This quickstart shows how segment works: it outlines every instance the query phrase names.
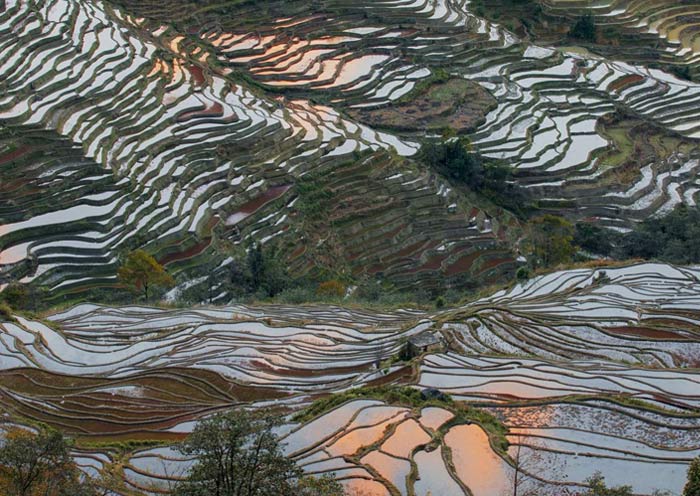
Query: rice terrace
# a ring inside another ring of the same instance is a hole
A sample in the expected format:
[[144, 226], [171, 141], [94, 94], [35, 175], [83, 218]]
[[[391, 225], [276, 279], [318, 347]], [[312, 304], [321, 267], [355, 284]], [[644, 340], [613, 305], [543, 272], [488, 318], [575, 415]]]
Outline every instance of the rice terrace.
[[700, 496], [700, 1], [647, 0], [0, 0], [0, 496]]

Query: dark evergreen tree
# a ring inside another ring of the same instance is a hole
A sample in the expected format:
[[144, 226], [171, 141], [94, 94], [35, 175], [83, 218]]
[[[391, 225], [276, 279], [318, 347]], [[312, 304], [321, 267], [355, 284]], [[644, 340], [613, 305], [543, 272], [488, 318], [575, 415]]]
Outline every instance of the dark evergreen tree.
[[596, 27], [593, 18], [590, 14], [587, 14], [578, 19], [569, 32], [570, 37], [592, 42], [596, 42]]

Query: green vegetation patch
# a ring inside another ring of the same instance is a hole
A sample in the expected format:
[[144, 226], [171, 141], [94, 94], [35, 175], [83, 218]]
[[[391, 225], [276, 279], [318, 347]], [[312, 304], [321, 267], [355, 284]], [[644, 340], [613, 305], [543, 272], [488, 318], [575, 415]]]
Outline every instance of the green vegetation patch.
[[478, 84], [468, 80], [444, 76], [436, 79], [430, 79], [431, 83], [426, 86], [420, 85], [400, 101], [379, 108], [365, 109], [350, 109], [346, 112], [352, 117], [371, 126], [409, 132], [442, 132], [448, 128], [459, 134], [465, 134], [472, 131], [484, 122], [486, 114], [497, 106], [493, 96]]
[[296, 422], [307, 422], [349, 401], [360, 399], [374, 399], [381, 400], [389, 404], [396, 404], [413, 407], [433, 406], [454, 406], [453, 400], [448, 396], [427, 399], [421, 396], [421, 391], [415, 388], [406, 386], [380, 386], [378, 387], [363, 387], [336, 394], [317, 400], [303, 411], [294, 416], [292, 420]]
[[589, 223], [578, 223], [573, 241], [587, 251], [621, 260], [632, 259], [658, 260], [676, 264], [700, 263], [700, 206], [689, 207], [681, 203], [673, 211], [662, 217], [646, 219], [629, 232], [625, 234], [601, 228]]

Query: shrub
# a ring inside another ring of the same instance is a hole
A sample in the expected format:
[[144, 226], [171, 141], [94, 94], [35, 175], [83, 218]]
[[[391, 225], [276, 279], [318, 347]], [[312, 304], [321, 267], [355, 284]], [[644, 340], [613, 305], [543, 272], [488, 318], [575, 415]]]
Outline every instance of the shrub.
[[251, 289], [254, 293], [261, 290], [269, 297], [273, 297], [287, 289], [293, 284], [286, 270], [282, 265], [278, 253], [270, 250], [263, 251], [261, 245], [255, 244], [248, 250], [248, 269], [251, 276]]
[[528, 280], [531, 276], [530, 270], [526, 267], [519, 267], [517, 271], [516, 272], [516, 279], [519, 281], [524, 281]]
[[0, 302], [0, 320], [14, 321], [12, 320], [14, 320], [12, 308], [4, 302]]
[[309, 220], [320, 220], [326, 217], [328, 203], [333, 199], [333, 194], [323, 183], [319, 178], [311, 176], [306, 176], [299, 179], [296, 184], [296, 189], [299, 196], [295, 207]]
[[378, 301], [383, 294], [381, 283], [379, 281], [372, 279], [366, 280], [359, 283], [355, 295], [360, 299], [370, 301]]
[[484, 167], [480, 156], [468, 150], [464, 143], [456, 139], [453, 139], [440, 144], [436, 144], [429, 142], [423, 145], [421, 149], [421, 156], [430, 166], [438, 170], [449, 177], [465, 184], [471, 189], [477, 191], [483, 188], [485, 179]]
[[277, 300], [284, 303], [295, 304], [300, 304], [310, 302], [314, 302], [316, 299], [316, 295], [314, 290], [307, 287], [299, 286], [286, 289], [277, 295]]
[[329, 280], [319, 284], [316, 292], [318, 296], [325, 297], [338, 298], [342, 298], [346, 293], [346, 289], [345, 285], [341, 282], [337, 280]]
[[675, 65], [671, 67], [671, 72], [678, 77], [685, 80], [692, 81], [692, 77], [690, 69], [687, 65]]
[[19, 309], [27, 306], [30, 298], [29, 291], [26, 285], [18, 283], [10, 283], [0, 294], [0, 299], [13, 308]]
[[398, 355], [399, 359], [406, 362], [411, 360], [417, 356], [417, 351], [414, 346], [410, 342], [406, 342], [401, 348]]
[[614, 243], [616, 239], [616, 234], [614, 231], [597, 226], [590, 223], [583, 222], [575, 224], [574, 243], [583, 249], [596, 254], [607, 256], [611, 254], [613, 249]]

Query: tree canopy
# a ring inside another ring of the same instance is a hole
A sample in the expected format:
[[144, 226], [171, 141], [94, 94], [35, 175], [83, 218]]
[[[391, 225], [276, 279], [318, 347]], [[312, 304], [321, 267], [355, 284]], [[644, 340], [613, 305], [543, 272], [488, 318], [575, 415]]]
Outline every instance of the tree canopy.
[[589, 486], [588, 491], [583, 495], [588, 496], [632, 496], [632, 487], [628, 485], [612, 487], [607, 487], [604, 477], [598, 472], [584, 482]]
[[291, 281], [285, 269], [280, 262], [280, 258], [277, 253], [272, 252], [269, 250], [264, 251], [260, 244], [255, 244], [249, 248], [247, 258], [247, 264], [250, 276], [250, 287], [253, 292], [263, 291], [265, 295], [272, 297], [285, 290], [291, 285]]
[[97, 494], [94, 486], [80, 472], [69, 453], [70, 443], [57, 431], [47, 428], [42, 428], [37, 433], [21, 428], [15, 427], [7, 430], [0, 439], [0, 494], [8, 496], [93, 496]]
[[195, 462], [186, 479], [176, 486], [175, 496], [267, 496], [272, 494], [282, 496], [340, 496], [344, 494], [341, 484], [329, 478], [314, 480], [305, 477], [295, 462], [284, 455], [278, 438], [273, 429], [280, 424], [276, 418], [268, 415], [258, 415], [239, 409], [216, 415], [199, 422], [192, 433], [179, 447], [181, 453], [195, 458]]
[[463, 139], [449, 139], [439, 143], [428, 141], [422, 145], [420, 159], [430, 167], [458, 184], [462, 184], [471, 190], [487, 198], [496, 204], [520, 215], [529, 208], [527, 195], [524, 188], [519, 187], [512, 179], [512, 170], [510, 166], [501, 162], [487, 161], [480, 155], [472, 150], [467, 140]]
[[421, 154], [424, 160], [431, 166], [450, 178], [465, 184], [470, 188], [477, 191], [483, 188], [485, 181], [485, 170], [481, 159], [478, 154], [471, 152], [459, 139], [452, 139], [441, 143], [426, 142], [422, 147]]
[[579, 18], [572, 27], [569, 32], [570, 37], [592, 42], [596, 42], [596, 33], [597, 29], [592, 16], [588, 14]]
[[7, 285], [7, 286], [0, 294], [0, 301], [3, 301], [13, 308], [17, 309], [24, 308], [27, 304], [30, 297], [29, 292], [26, 285], [14, 282]]
[[528, 249], [533, 260], [533, 264], [537, 266], [548, 267], [567, 262], [571, 260], [576, 251], [573, 241], [574, 237], [574, 226], [564, 218], [551, 215], [544, 215], [535, 218], [530, 222], [528, 236]]
[[583, 249], [599, 255], [610, 256], [617, 259], [628, 259], [632, 258], [653, 259], [678, 264], [700, 263], [700, 207], [680, 204], [675, 209], [663, 216], [648, 219], [638, 224], [629, 232], [621, 233], [584, 222], [576, 224], [574, 243]]
[[700, 206], [688, 207], [684, 205], [680, 205], [664, 217], [645, 220], [633, 231], [623, 236], [619, 243], [616, 255], [620, 258], [630, 258], [634, 257], [650, 259], [654, 258], [673, 263], [683, 264], [700, 262]]
[[683, 496], [700, 496], [700, 457], [696, 457], [691, 463], [688, 470], [687, 477], [687, 482], [684, 488], [683, 492]]
[[174, 279], [166, 271], [164, 267], [160, 264], [149, 254], [143, 250], [136, 250], [129, 253], [121, 267], [118, 270], [118, 277], [120, 281], [130, 287], [137, 292], [142, 292], [147, 301], [149, 297], [149, 290], [155, 286], [162, 287], [171, 287], [174, 283]]

